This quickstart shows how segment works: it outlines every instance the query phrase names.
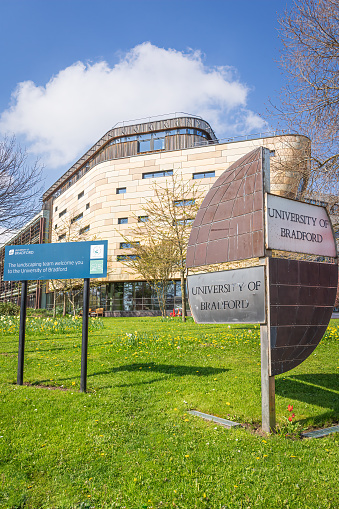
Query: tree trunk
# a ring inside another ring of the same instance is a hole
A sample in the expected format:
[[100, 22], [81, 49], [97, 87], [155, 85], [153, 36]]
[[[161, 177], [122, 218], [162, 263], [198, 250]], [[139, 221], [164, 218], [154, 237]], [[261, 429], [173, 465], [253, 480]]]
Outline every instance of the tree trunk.
[[182, 321], [185, 322], [186, 320], [186, 294], [185, 275], [183, 271], [181, 273], [181, 287], [182, 305]]
[[63, 316], [66, 316], [66, 293], [64, 290], [63, 295]]

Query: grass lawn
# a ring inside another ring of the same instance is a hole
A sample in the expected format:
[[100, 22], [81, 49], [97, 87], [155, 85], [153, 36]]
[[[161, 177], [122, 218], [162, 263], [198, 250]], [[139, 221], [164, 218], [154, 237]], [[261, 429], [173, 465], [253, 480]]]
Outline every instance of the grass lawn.
[[[191, 320], [184, 324], [176, 320], [163, 321], [159, 318], [105, 318], [103, 327], [90, 331], [88, 359], [88, 394], [80, 393], [81, 332], [65, 328], [60, 332], [32, 326], [26, 337], [24, 381], [26, 386], [16, 386], [18, 334], [0, 333], [0, 508], [46, 508], [116, 508], [139, 509], [153, 508], [268, 509], [339, 509], [338, 473], [339, 433], [320, 439], [301, 439], [294, 436], [303, 429], [333, 425], [339, 421], [339, 321], [333, 321], [317, 350], [300, 366], [276, 378], [276, 407], [279, 433], [265, 437], [259, 430], [261, 416], [259, 327], [197, 325]], [[240, 422], [247, 425], [236, 429], [227, 429], [189, 415], [190, 408]], [[292, 424], [286, 419], [292, 414], [286, 409], [291, 403], [295, 417]]]

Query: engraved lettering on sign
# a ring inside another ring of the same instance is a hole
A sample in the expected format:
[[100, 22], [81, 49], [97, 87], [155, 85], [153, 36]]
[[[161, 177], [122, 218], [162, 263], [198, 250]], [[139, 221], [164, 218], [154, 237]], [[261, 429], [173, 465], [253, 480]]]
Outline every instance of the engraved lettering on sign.
[[191, 310], [195, 320], [199, 323], [232, 323], [236, 322], [247, 323], [264, 323], [265, 319], [265, 290], [264, 267], [260, 266], [245, 269], [241, 269], [188, 276], [188, 287]]
[[267, 229], [266, 248], [272, 249], [336, 257], [336, 250], [331, 227], [326, 208], [280, 197], [275, 195], [267, 194], [267, 202], [266, 219]]

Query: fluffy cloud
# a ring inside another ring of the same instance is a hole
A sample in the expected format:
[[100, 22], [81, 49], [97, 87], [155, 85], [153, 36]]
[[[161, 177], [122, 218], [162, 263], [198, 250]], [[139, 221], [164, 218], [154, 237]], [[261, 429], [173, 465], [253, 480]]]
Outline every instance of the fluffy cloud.
[[233, 70], [228, 67], [207, 68], [199, 51], [185, 53], [171, 49], [162, 49], [147, 42], [133, 48], [113, 68], [105, 61], [92, 64], [77, 62], [61, 71], [44, 86], [37, 86], [31, 81], [20, 82], [12, 96], [12, 105], [0, 116], [0, 129], [2, 133], [13, 133], [25, 139], [29, 152], [40, 157], [51, 168], [72, 163], [108, 130], [120, 121], [181, 111], [199, 115], [209, 121], [220, 137], [232, 136], [263, 127], [263, 120], [245, 107], [249, 89], [237, 79]]

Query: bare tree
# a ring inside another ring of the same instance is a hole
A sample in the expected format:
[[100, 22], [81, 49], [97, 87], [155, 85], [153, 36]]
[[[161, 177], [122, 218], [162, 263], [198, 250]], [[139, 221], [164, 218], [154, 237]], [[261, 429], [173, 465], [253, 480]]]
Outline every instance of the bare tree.
[[[79, 242], [91, 240], [95, 240], [95, 237], [89, 238], [88, 229], [84, 226], [81, 214], [74, 210], [70, 214], [62, 220], [57, 229], [54, 229], [52, 235], [52, 242]], [[82, 292], [83, 286], [83, 279], [63, 279], [61, 280], [50, 280], [49, 284], [53, 290], [54, 297], [53, 304], [53, 314], [55, 317], [56, 311], [56, 303], [58, 294], [62, 296], [63, 302], [63, 316], [66, 316], [66, 305], [67, 301], [71, 304], [74, 317], [76, 314], [75, 299], [78, 294]]]
[[175, 270], [177, 258], [176, 247], [170, 240], [158, 238], [146, 231], [142, 235], [142, 244], [138, 241], [131, 242], [126, 237], [122, 237], [131, 244], [133, 251], [132, 255], [122, 256], [121, 262], [138, 274], [142, 276], [155, 291], [157, 296], [162, 316], [166, 317], [166, 303], [168, 286]]
[[303, 189], [303, 195], [314, 192], [338, 194], [339, 146], [339, 6], [338, 0], [300, 0], [293, 3], [293, 8], [280, 19], [281, 29], [281, 36], [284, 47], [281, 60], [281, 65], [286, 75], [287, 83], [282, 91], [280, 108], [276, 108], [275, 112], [280, 118], [280, 126], [296, 131], [309, 137], [312, 141], [312, 153], [305, 178]]
[[166, 178], [163, 184], [154, 183], [153, 188], [155, 196], [151, 199], [147, 199], [143, 208], [143, 212], [145, 220], [137, 223], [136, 227], [131, 229], [131, 233], [132, 241], [139, 240], [142, 246], [145, 238], [149, 244], [149, 239], [157, 239], [164, 246], [170, 245], [174, 248], [170, 256], [175, 255], [174, 264], [174, 272], [179, 273], [181, 282], [182, 314], [183, 322], [186, 318], [186, 287], [185, 283], [186, 271], [186, 257], [188, 241], [191, 229], [191, 225], [199, 209], [202, 200], [203, 194], [197, 183], [187, 182], [180, 173]]
[[39, 198], [41, 193], [41, 169], [36, 162], [32, 167], [27, 162], [27, 153], [16, 144], [15, 138], [8, 139], [6, 138], [0, 141], [0, 230], [2, 234], [18, 229], [24, 226], [26, 222], [40, 210]]

